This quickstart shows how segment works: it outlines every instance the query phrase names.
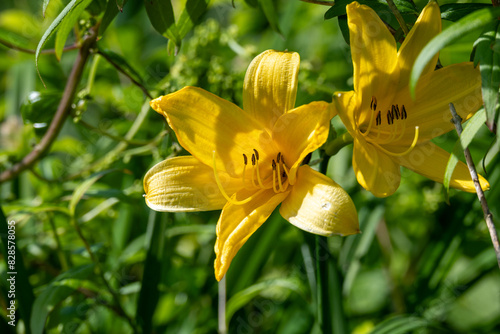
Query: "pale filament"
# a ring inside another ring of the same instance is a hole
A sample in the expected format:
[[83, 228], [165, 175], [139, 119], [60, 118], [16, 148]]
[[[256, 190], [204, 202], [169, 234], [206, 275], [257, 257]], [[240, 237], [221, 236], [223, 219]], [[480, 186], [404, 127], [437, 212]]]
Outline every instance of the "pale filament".
[[261, 189], [252, 195], [245, 199], [241, 201], [239, 201], [234, 198], [229, 197], [225, 191], [222, 185], [217, 171], [216, 162], [215, 151], [213, 151], [213, 167], [215, 179], [218, 187], [223, 196], [226, 200], [232, 204], [237, 205], [241, 205], [249, 202], [266, 189]]
[[403, 152], [400, 152], [400, 153], [388, 151], [388, 150], [380, 146], [378, 143], [372, 142], [370, 143], [380, 149], [381, 151], [389, 155], [394, 156], [403, 156], [407, 154], [413, 150], [417, 143], [419, 135], [419, 128], [417, 125], [415, 128], [415, 132], [413, 141], [409, 148]]

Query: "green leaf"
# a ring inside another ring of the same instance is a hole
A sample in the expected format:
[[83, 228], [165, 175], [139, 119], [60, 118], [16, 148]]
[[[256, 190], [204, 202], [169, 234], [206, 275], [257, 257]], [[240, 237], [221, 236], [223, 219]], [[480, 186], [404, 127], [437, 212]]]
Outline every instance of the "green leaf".
[[42, 9], [42, 13], [44, 18], [45, 16], [46, 10], [48, 5], [50, 1], [51, 0], [43, 0]]
[[418, 81], [423, 70], [428, 63], [434, 56], [438, 52], [443, 48], [452, 43], [471, 31], [475, 29], [483, 28], [487, 25], [496, 20], [498, 15], [500, 15], [500, 7], [492, 7], [479, 10], [474, 12], [454, 23], [435, 37], [422, 49], [413, 66], [410, 79], [410, 91], [414, 99], [415, 95], [415, 89]]
[[207, 7], [210, 0], [187, 0], [185, 7], [181, 14], [177, 24], [179, 32], [180, 38], [184, 38], [187, 33], [192, 29], [197, 22], [200, 17], [206, 12]]
[[475, 63], [479, 62], [479, 66], [481, 74], [482, 88], [482, 94], [485, 110], [486, 108], [486, 118], [489, 128], [492, 129], [496, 114], [499, 98], [500, 76], [500, 54], [493, 50], [493, 45], [499, 43], [500, 39], [500, 21], [496, 21], [487, 26], [474, 45], [476, 49], [475, 54]]
[[348, 25], [347, 15], [341, 15], [339, 16], [338, 17], [338, 21], [339, 27], [341, 31], [343, 37], [347, 44], [350, 45], [350, 35]]
[[86, 279], [93, 272], [94, 264], [85, 265], [73, 268], [60, 275], [44, 289], [40, 295], [35, 300], [33, 307], [33, 311], [30, 322], [33, 334], [42, 334], [44, 330], [46, 320], [50, 312], [60, 303], [76, 291], [76, 289], [82, 285], [82, 281]]
[[270, 0], [259, 0], [259, 3], [272, 29], [281, 35], [282, 35], [281, 31], [280, 30], [278, 20], [278, 16], [275, 7], [274, 1]]
[[[106, 9], [103, 15], [100, 26], [99, 25], [98, 36], [102, 36], [105, 31], [109, 26], [115, 17], [118, 15], [119, 9], [117, 5], [114, 1], [108, 1], [107, 4]], [[127, 0], [124, 0], [123, 2], [124, 6]]]
[[144, 3], [148, 17], [155, 30], [161, 34], [174, 42], [179, 47], [181, 43], [181, 39], [179, 36], [172, 7], [171, 0], [144, 0]]
[[[328, 9], [323, 18], [328, 19], [343, 15], [346, 15], [346, 6], [357, 0], [338, 0], [329, 10]], [[385, 1], [381, 0], [358, 0], [357, 2], [361, 4], [366, 5], [373, 9], [380, 15], [380, 13], [392, 13], [389, 7]], [[403, 14], [418, 14], [417, 10], [411, 1], [405, 0], [395, 0], [395, 4], [399, 10]]]
[[69, 205], [69, 209], [72, 216], [74, 216], [75, 212], [76, 206], [81, 199], [82, 197], [93, 184], [103, 176], [106, 174], [116, 170], [112, 169], [114, 170], [108, 170], [97, 173], [93, 175], [77, 187], [74, 191], [71, 199]]
[[[462, 156], [464, 151], [469, 145], [472, 141], [474, 137], [486, 120], [486, 114], [484, 109], [481, 109], [469, 120], [460, 137], [455, 144], [447, 164], [443, 181], [443, 184], [445, 188], [445, 194], [447, 201], [449, 194], [449, 187], [451, 178], [454, 170], [459, 160], [459, 156]], [[450, 120], [451, 118], [451, 112], [450, 114]]]
[[360, 217], [364, 217], [361, 221], [361, 229], [363, 233], [355, 236], [352, 240], [352, 246], [349, 250], [349, 254], [343, 264], [348, 267], [344, 280], [343, 287], [343, 295], [347, 296], [354, 283], [356, 277], [361, 266], [361, 260], [368, 252], [369, 248], [375, 237], [376, 228], [383, 217], [385, 209], [383, 205], [379, 205], [373, 209], [369, 209], [369, 212], [360, 210]]
[[[9, 246], [9, 239], [8, 239], [10, 227], [16, 224], [12, 221], [7, 221], [1, 206], [0, 207], [0, 243], [2, 246], [1, 251], [7, 272], [5, 279], [12, 277], [15, 277], [15, 290], [16, 304], [21, 318], [24, 319], [26, 333], [31, 333], [29, 320], [32, 315], [32, 307], [35, 299], [32, 287], [29, 281], [29, 275], [25, 267], [23, 257], [15, 239], [15, 264], [13, 270], [9, 267], [8, 260], [9, 262], [8, 251], [12, 249], [12, 242]], [[8, 297], [7, 292], [11, 289], [6, 286], [5, 287], [5, 297]], [[18, 274], [11, 276], [8, 272], [15, 272]], [[9, 282], [5, 280], [1, 284], [6, 284]], [[4, 301], [10, 303], [9, 299]]]
[[39, 76], [43, 83], [44, 83], [39, 71], [38, 66], [38, 60], [40, 52], [47, 41], [54, 33], [67, 15], [77, 6], [84, 0], [71, 0], [68, 4], [54, 20], [49, 27], [45, 32], [42, 37], [37, 46], [35, 54], [35, 65]]
[[67, 16], [61, 22], [58, 30], [56, 35], [55, 46], [55, 54], [57, 59], [60, 60], [67, 38], [69, 34], [73, 28], [78, 19], [83, 12], [92, 1], [93, 0], [83, 0], [76, 4]]
[[150, 211], [148, 223], [146, 240], [147, 256], [144, 265], [144, 269], [143, 278], [141, 284], [141, 289], [137, 303], [136, 320], [138, 324], [143, 330], [144, 333], [151, 333], [153, 316], [159, 299], [159, 286], [162, 276], [163, 267], [168, 265], [168, 258], [165, 253], [166, 243], [167, 239], [164, 236], [168, 220], [171, 214]]
[[228, 300], [226, 308], [226, 322], [229, 323], [232, 317], [235, 313], [237, 311], [247, 304], [253, 299], [263, 292], [268, 290], [272, 291], [281, 290], [283, 289], [295, 292], [302, 296], [303, 292], [298, 284], [295, 279], [291, 278], [284, 278], [280, 279], [273, 279], [251, 285], [251, 286], [243, 290], [236, 293]]
[[378, 324], [369, 334], [405, 334], [418, 329], [428, 328], [430, 324], [428, 320], [420, 318], [413, 316], [405, 315], [401, 315], [390, 318]]
[[481, 3], [453, 3], [449, 4], [445, 4], [440, 6], [441, 14], [441, 18], [446, 20], [453, 21], [453, 22], [457, 21], [463, 17], [477, 10], [483, 9], [487, 7], [491, 7], [491, 4]]

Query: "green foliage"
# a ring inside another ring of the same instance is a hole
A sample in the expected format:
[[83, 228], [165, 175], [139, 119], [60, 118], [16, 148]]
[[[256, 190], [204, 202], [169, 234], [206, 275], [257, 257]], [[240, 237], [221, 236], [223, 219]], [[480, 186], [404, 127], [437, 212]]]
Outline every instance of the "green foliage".
[[[342, 35], [348, 38], [345, 5], [352, 1], [336, 1], [332, 9], [300, 1], [237, 1], [205, 0], [169, 1], [62, 1], [1, 1], [0, 7], [0, 172], [11, 169], [39, 145], [55, 115], [73, 65], [82, 41], [93, 28], [99, 30], [61, 130], [48, 151], [27, 170], [0, 185], [0, 231], [2, 255], [0, 259], [0, 304], [8, 306], [8, 222], [16, 221], [16, 328], [10, 327], [4, 307], [0, 313], [2, 332], [51, 333], [213, 333], [218, 331], [218, 287], [213, 271], [215, 233], [219, 212], [163, 213], [151, 211], [144, 203], [142, 179], [149, 168], [167, 157], [186, 154], [162, 117], [149, 108], [150, 98], [176, 91], [188, 85], [201, 87], [241, 106], [244, 71], [254, 56], [266, 49], [286, 49], [301, 53], [297, 105], [317, 100], [330, 101], [333, 92], [353, 89], [349, 48]], [[228, 333], [319, 333], [317, 300], [327, 299], [333, 333], [499, 333], [500, 309], [497, 264], [475, 195], [450, 190], [447, 205], [442, 186], [403, 169], [400, 189], [387, 199], [377, 199], [359, 187], [352, 166], [352, 149], [336, 147], [334, 157], [322, 161], [329, 175], [350, 193], [358, 209], [362, 234], [343, 238], [338, 236], [318, 240], [288, 224], [276, 211], [238, 252], [226, 277], [227, 302], [225, 316]], [[441, 49], [441, 60], [469, 59], [473, 44], [457, 40], [472, 29], [476, 60], [482, 73], [485, 108], [467, 122], [461, 139], [451, 133], [434, 140], [451, 152], [446, 180], [468, 146], [479, 168], [484, 165], [492, 189], [486, 193], [494, 217], [500, 217], [500, 161], [498, 137], [481, 124], [487, 119], [493, 129], [498, 98], [498, 10], [484, 4], [442, 4], [442, 18], [454, 22], [426, 48], [418, 60], [413, 81], [428, 57]], [[394, 1], [410, 27], [427, 1]], [[377, 10], [402, 39], [403, 35], [385, 1], [362, 1]], [[329, 279], [324, 286], [317, 286], [316, 267], [322, 260]], [[346, 130], [337, 117], [331, 123], [340, 137]], [[323, 248], [319, 258], [315, 252], [317, 241]], [[36, 76], [38, 69], [48, 88]]]

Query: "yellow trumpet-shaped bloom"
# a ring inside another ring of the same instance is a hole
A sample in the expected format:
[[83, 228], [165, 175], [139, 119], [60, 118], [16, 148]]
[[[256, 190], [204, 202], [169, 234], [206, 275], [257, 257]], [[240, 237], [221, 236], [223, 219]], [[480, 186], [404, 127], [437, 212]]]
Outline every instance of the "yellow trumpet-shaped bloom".
[[187, 86], [179, 91], [156, 99], [151, 102], [152, 108], [165, 117], [177, 136], [179, 143], [192, 155], [166, 159], [150, 169], [144, 179], [147, 206], [158, 211], [198, 211], [223, 209], [217, 224], [215, 272], [217, 280], [222, 279], [236, 253], [246, 241], [266, 220], [281, 202], [280, 214], [294, 225], [306, 231], [321, 235], [351, 235], [359, 232], [356, 209], [349, 195], [334, 181], [306, 165], [300, 165], [306, 155], [320, 147], [327, 139], [330, 121], [335, 114], [331, 104], [324, 102], [315, 102], [295, 108], [299, 55], [293, 52], [280, 52], [269, 50], [257, 56], [250, 65], [245, 76], [243, 95], [243, 109], [202, 89]]
[[[434, 70], [438, 59], [437, 53], [425, 69], [416, 89], [416, 100], [411, 99], [408, 85], [411, 69], [420, 51], [431, 39], [441, 31], [441, 22], [439, 6], [432, 0], [424, 9], [398, 51], [395, 40], [383, 22], [371, 8], [354, 2], [347, 6], [348, 23], [354, 72], [354, 91], [335, 93], [334, 100], [340, 117], [353, 138], [353, 166], [358, 182], [367, 190], [379, 197], [389, 196], [397, 190], [400, 182], [400, 165], [408, 168], [435, 181], [442, 183], [449, 154], [429, 140], [453, 129], [448, 103], [454, 103], [459, 115], [465, 120], [480, 108], [482, 101], [480, 88], [481, 82], [479, 70], [474, 67], [472, 63], [461, 63]], [[459, 162], [452, 176], [450, 183], [452, 187], [471, 192], [475, 189], [468, 170], [465, 164]], [[489, 188], [489, 183], [480, 176], [480, 182], [483, 189]]]

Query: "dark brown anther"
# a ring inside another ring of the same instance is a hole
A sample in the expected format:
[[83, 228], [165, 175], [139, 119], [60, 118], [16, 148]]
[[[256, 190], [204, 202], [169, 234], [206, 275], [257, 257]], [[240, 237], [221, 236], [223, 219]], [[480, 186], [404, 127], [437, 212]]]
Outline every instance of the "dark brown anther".
[[279, 152], [277, 156], [277, 163], [280, 163], [281, 159], [281, 152]]
[[395, 115], [396, 119], [399, 119], [400, 115], [400, 110], [398, 104], [396, 104], [395, 107]]
[[256, 163], [256, 159], [255, 154], [252, 154], [252, 159], [251, 157], [252, 163], [252, 165], [255, 165]]
[[402, 105], [401, 117], [402, 119], [406, 119], [407, 117], [407, 113], [404, 105]]
[[286, 171], [285, 173], [284, 170], [282, 173], [282, 177], [285, 178], [287, 177]]
[[255, 152], [255, 156], [258, 161], [259, 159], [259, 154], [257, 150], [255, 149], [252, 150]]
[[247, 156], [244, 154], [243, 153], [244, 163], [246, 166], [248, 162]]
[[274, 159], [272, 161], [272, 167], [273, 171], [276, 170], [276, 163]]
[[394, 115], [393, 115], [392, 111], [389, 110], [387, 113], [387, 117], [388, 123], [389, 125], [393, 124], [394, 119]]
[[377, 126], [381, 124], [381, 111], [379, 111], [376, 118], [376, 124]]
[[377, 107], [377, 99], [373, 96], [372, 95], [371, 104], [370, 108], [375, 111]]

